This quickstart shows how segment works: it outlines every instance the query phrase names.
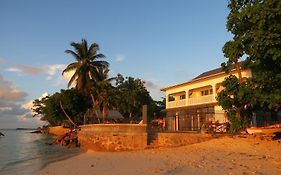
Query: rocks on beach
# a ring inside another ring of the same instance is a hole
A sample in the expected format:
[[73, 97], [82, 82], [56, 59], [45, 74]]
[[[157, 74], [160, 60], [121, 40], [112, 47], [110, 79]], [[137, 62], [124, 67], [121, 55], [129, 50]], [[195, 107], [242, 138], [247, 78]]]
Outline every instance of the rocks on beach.
[[75, 131], [69, 131], [71, 132], [66, 133], [63, 135], [58, 136], [51, 144], [55, 144], [63, 146], [67, 146], [69, 148], [75, 147], [79, 147], [77, 132]]

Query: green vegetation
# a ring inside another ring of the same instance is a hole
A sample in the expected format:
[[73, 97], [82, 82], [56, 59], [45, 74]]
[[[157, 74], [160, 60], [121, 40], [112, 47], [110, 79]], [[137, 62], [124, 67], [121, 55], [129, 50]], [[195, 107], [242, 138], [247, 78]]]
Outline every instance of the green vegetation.
[[[234, 65], [239, 68], [239, 58], [245, 58], [242, 64], [242, 69], [251, 68], [253, 75], [252, 79], [242, 80], [240, 74], [238, 78], [232, 77], [225, 79], [223, 85], [225, 88], [222, 92], [218, 94], [218, 103], [228, 112], [230, 117], [236, 116], [235, 120], [237, 120], [235, 127], [238, 128], [243, 128], [247, 126], [247, 122], [252, 113], [252, 112], [260, 110], [275, 113], [281, 109], [281, 0], [231, 0], [228, 6], [230, 10], [227, 20], [227, 30], [233, 34], [233, 40], [226, 42], [223, 49], [227, 62], [222, 64], [222, 67], [227, 71]], [[234, 131], [238, 131], [238, 129], [234, 129]]]
[[36, 113], [34, 114], [43, 117], [42, 119], [47, 121], [52, 125], [60, 125], [67, 120], [67, 118], [63, 112], [60, 106], [60, 102], [61, 102], [65, 111], [71, 118], [74, 122], [78, 124], [82, 124], [84, 112], [85, 112], [88, 106], [85, 102], [85, 98], [84, 97], [80, 92], [75, 89], [70, 89], [68, 90], [61, 90], [61, 92], [58, 92], [50, 96], [45, 97], [41, 99], [37, 99], [33, 101], [34, 105], [33, 111]]
[[[74, 50], [66, 50], [66, 52], [75, 58], [76, 62], [69, 64], [62, 73], [63, 74], [71, 72], [75, 72], [69, 81], [68, 87], [74, 85], [74, 88], [67, 90], [63, 90], [45, 98], [41, 99], [37, 99], [33, 101], [34, 107], [32, 109], [36, 116], [41, 116], [43, 120], [47, 121], [52, 125], [60, 125], [66, 121], [71, 120], [77, 125], [86, 123], [88, 117], [94, 117], [96, 122], [102, 122], [104, 123], [109, 121], [108, 117], [110, 108], [117, 110], [129, 121], [136, 120], [140, 120], [142, 105], [148, 104], [150, 117], [153, 114], [159, 114], [164, 107], [160, 102], [153, 101], [149, 93], [145, 87], [145, 81], [131, 77], [124, 78], [120, 73], [117, 77], [111, 78], [108, 77], [109, 67], [109, 63], [100, 59], [106, 58], [103, 54], [97, 53], [99, 49], [98, 44], [94, 43], [89, 46], [86, 40], [82, 39], [81, 43], [72, 42], [71, 45]], [[115, 85], [113, 85], [113, 81], [115, 81]]]

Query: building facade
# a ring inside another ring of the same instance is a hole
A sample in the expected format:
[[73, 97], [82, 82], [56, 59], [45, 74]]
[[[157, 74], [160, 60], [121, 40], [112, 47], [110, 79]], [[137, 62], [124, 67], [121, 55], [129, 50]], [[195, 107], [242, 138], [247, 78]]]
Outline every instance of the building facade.
[[[166, 102], [166, 130], [171, 131], [196, 131], [200, 130], [203, 125], [209, 122], [216, 122], [223, 123], [227, 122], [226, 114], [218, 103], [216, 99], [217, 94], [223, 89], [221, 84], [224, 79], [230, 75], [226, 73], [220, 68], [218, 68], [201, 74], [190, 81], [179, 84], [174, 85], [163, 88], [160, 90], [165, 92]], [[245, 78], [251, 77], [253, 75], [249, 69], [247, 70], [242, 70], [242, 77]], [[238, 72], [234, 69], [229, 73], [238, 77]]]

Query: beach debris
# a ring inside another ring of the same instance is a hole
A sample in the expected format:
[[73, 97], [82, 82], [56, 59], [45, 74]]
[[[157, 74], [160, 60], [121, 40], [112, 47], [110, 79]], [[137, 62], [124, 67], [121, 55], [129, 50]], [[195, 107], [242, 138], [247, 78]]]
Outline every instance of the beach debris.
[[78, 138], [76, 130], [72, 130], [74, 131], [71, 131], [63, 135], [57, 137], [52, 143], [53, 144], [64, 146], [67, 146], [68, 148], [79, 147]]

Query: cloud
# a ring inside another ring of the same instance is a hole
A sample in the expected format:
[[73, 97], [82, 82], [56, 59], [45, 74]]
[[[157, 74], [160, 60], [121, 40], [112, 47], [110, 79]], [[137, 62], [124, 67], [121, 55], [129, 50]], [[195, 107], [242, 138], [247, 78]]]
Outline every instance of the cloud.
[[18, 73], [18, 75], [22, 75], [24, 74], [36, 76], [37, 75], [45, 75], [47, 80], [55, 82], [52, 84], [56, 86], [62, 85], [65, 85], [67, 79], [68, 81], [70, 78], [68, 79], [65, 78], [61, 75], [63, 70], [67, 67], [65, 64], [53, 64], [51, 65], [44, 65], [36, 67], [32, 66], [20, 65], [14, 65], [5, 70], [11, 72]]
[[122, 62], [126, 59], [126, 55], [122, 54], [117, 54], [113, 57], [115, 57], [115, 61], [118, 62]]
[[16, 88], [13, 84], [13, 83], [7, 80], [5, 80], [0, 74], [0, 100], [11, 101], [20, 101], [24, 100], [24, 99], [27, 95], [27, 93], [21, 91]]
[[22, 65], [15, 65], [11, 67], [6, 70], [12, 72], [22, 73], [30, 75], [37, 75], [43, 72], [45, 70], [40, 69], [42, 68], [37, 67]]
[[37, 119], [33, 119], [31, 111], [27, 104], [23, 104], [27, 95], [28, 94], [24, 92], [15, 87], [15, 86], [11, 81], [7, 80], [1, 75], [0, 76], [0, 128], [5, 128], [26, 127], [36, 127], [42, 125], [42, 123]]
[[145, 86], [150, 93], [150, 94], [154, 100], [161, 100], [161, 96], [162, 98], [164, 94], [162, 94], [164, 93], [160, 91], [160, 86], [151, 81], [147, 80], [145, 80]]
[[47, 75], [47, 80], [50, 80], [54, 78], [55, 77], [57, 77], [58, 73], [61, 77], [62, 72], [67, 66], [64, 64], [56, 64], [52, 65], [47, 65], [43, 66], [44, 70], [44, 71]]

